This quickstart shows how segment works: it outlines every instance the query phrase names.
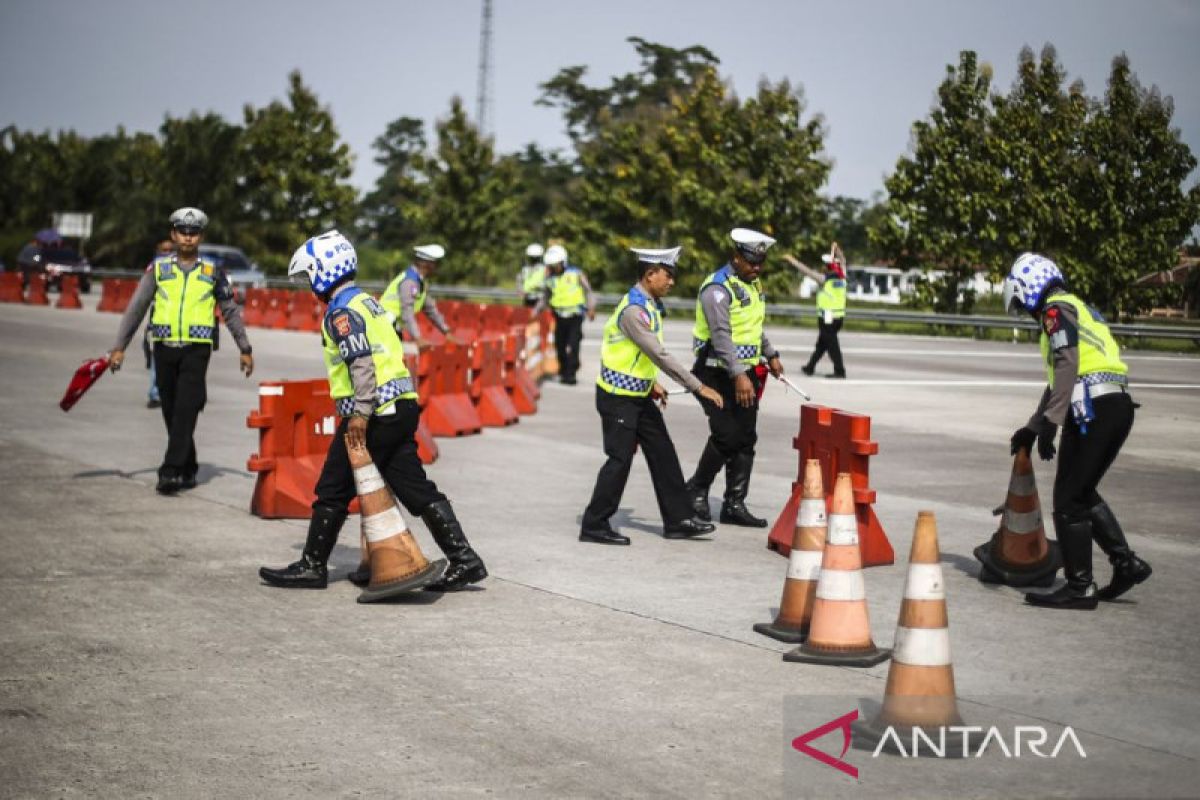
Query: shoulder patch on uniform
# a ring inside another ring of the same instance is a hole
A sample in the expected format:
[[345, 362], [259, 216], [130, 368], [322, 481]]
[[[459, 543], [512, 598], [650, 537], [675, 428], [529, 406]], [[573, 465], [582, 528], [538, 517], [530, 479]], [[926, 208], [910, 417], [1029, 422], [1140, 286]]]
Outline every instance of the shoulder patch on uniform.
[[711, 293], [715, 302], [724, 302], [730, 298], [726, 289], [720, 285], [714, 284]]
[[368, 296], [363, 299], [364, 306], [375, 316], [378, 317], [387, 314], [386, 310], [381, 306], [379, 302], [372, 297]]
[[648, 327], [652, 326], [652, 321], [649, 313], [643, 308], [639, 308], [638, 311], [639, 319]]
[[1043, 316], [1043, 327], [1047, 334], [1052, 334], [1056, 332], [1061, 328], [1063, 319], [1058, 309], [1053, 306], [1049, 306], [1046, 310]]
[[409, 286], [408, 293], [410, 297], [415, 297], [419, 294], [420, 290], [418, 286], [415, 282], [408, 282]]
[[352, 309], [340, 308], [329, 313], [327, 329], [343, 360], [348, 362], [361, 356], [371, 355], [371, 348], [367, 336], [365, 323], [361, 316]]

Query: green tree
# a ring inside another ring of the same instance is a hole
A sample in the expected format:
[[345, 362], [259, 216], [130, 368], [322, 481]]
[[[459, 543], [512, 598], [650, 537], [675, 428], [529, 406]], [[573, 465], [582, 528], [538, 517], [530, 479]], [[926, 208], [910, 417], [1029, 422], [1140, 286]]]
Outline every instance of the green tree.
[[1086, 209], [1072, 252], [1077, 263], [1090, 264], [1093, 268], [1071, 276], [1076, 289], [1116, 317], [1136, 311], [1145, 297], [1134, 290], [1133, 282], [1140, 274], [1172, 268], [1177, 263], [1179, 249], [1200, 219], [1200, 185], [1182, 188], [1198, 161], [1180, 138], [1179, 129], [1172, 127], [1173, 102], [1155, 87], [1144, 89], [1132, 71], [1128, 58], [1122, 54], [1114, 59], [1104, 100], [1095, 102], [1083, 135], [1083, 155], [1088, 168], [1076, 189], [1083, 198]]
[[960, 283], [971, 278], [976, 265], [987, 263], [988, 255], [996, 252], [1000, 234], [1001, 201], [998, 193], [1005, 176], [995, 151], [998, 144], [991, 134], [992, 112], [989, 100], [992, 73], [989, 66], [978, 66], [975, 52], [963, 51], [957, 67], [949, 66], [937, 93], [939, 101], [928, 119], [914, 123], [911, 152], [899, 159], [895, 172], [885, 180], [888, 196], [886, 217], [869, 231], [872, 242], [899, 267], [932, 266], [944, 270], [944, 278], [932, 285], [935, 308], [945, 311], [970, 310], [975, 300], [970, 290], [960, 290]]
[[[167, 118], [160, 128], [163, 162], [161, 189], [164, 204], [172, 209], [187, 205], [199, 207], [208, 215], [210, 221], [206, 236], [209, 241], [237, 245], [253, 246], [256, 242], [245, 208], [239, 183], [242, 177], [244, 165], [241, 155], [243, 129], [213, 113], [201, 115], [194, 113], [185, 118]], [[166, 229], [165, 219], [159, 222], [157, 229]]]
[[426, 145], [423, 120], [404, 116], [390, 122], [384, 133], [372, 142], [376, 153], [375, 162], [384, 168], [371, 192], [366, 195], [361, 203], [362, 217], [361, 233], [379, 247], [396, 248], [407, 246], [417, 237], [420, 231], [402, 211], [404, 206], [424, 205], [426, 191], [416, 172], [418, 162], [425, 155]]
[[251, 248], [265, 266], [281, 272], [295, 247], [309, 237], [339, 225], [348, 227], [354, 220], [356, 194], [348, 182], [353, 167], [349, 147], [340, 140], [331, 112], [321, 105], [298, 71], [290, 73], [287, 103], [276, 101], [261, 109], [245, 106], [240, 156], [241, 172], [237, 189], [244, 205], [247, 223], [246, 235], [255, 237]]

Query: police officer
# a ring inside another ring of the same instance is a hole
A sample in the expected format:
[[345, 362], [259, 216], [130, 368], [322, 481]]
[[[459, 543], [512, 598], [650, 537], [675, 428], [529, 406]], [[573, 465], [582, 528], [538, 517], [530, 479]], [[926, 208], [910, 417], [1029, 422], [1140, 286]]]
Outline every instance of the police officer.
[[[1133, 425], [1135, 405], [1127, 389], [1127, 367], [1120, 359], [1119, 348], [1100, 314], [1067, 290], [1064, 277], [1054, 261], [1035, 253], [1023, 253], [1014, 263], [1004, 285], [1005, 308], [1014, 315], [1028, 313], [1041, 323], [1040, 347], [1049, 382], [1036, 412], [1011, 438], [1011, 451], [1030, 450], [1036, 441], [1039, 454], [1045, 461], [1055, 457], [1054, 441], [1059, 427], [1063, 428], [1053, 495], [1053, 521], [1062, 556], [1066, 585], [1048, 594], [1027, 593], [1025, 601], [1041, 607], [1094, 609], [1100, 599], [1113, 600], [1151, 576], [1152, 568], [1132, 552], [1115, 515], [1097, 491], [1097, 486], [1117, 456]], [[1114, 571], [1110, 584], [1098, 592], [1092, 576], [1092, 539], [1109, 558]]]
[[689, 373], [663, 346], [662, 299], [673, 285], [680, 247], [666, 249], [631, 249], [638, 257], [639, 282], [627, 292], [605, 325], [601, 354], [602, 366], [597, 380], [596, 407], [601, 416], [604, 447], [607, 460], [599, 472], [593, 494], [583, 516], [580, 541], [628, 546], [631, 539], [612, 530], [609, 520], [618, 509], [637, 447], [641, 446], [647, 461], [664, 526], [664, 538], [683, 539], [714, 531], [713, 524], [694, 518], [677, 455], [656, 400], [666, 406], [667, 393], [657, 381], [659, 368], [710, 405], [721, 408], [722, 396]]
[[519, 271], [516, 282], [518, 289], [522, 295], [524, 305], [531, 308], [536, 307], [544, 289], [546, 278], [546, 267], [542, 260], [545, 252], [543, 246], [538, 243], [530, 243], [525, 250], [525, 263]]
[[240, 352], [240, 368], [248, 378], [253, 370], [253, 358], [242, 317], [226, 275], [211, 262], [201, 257], [198, 250], [208, 218], [200, 209], [188, 207], [177, 209], [171, 216], [171, 239], [177, 249], [174, 253], [156, 257], [145, 272], [122, 319], [109, 359], [114, 373], [121, 367], [126, 349], [151, 304], [150, 336], [153, 343], [153, 365], [163, 418], [168, 432], [168, 445], [159, 469], [156, 490], [163, 495], [195, 487], [198, 464], [193, 436], [198, 416], [206, 403], [206, 376], [216, 331], [214, 307], [218, 308]]
[[553, 245], [546, 249], [544, 257], [547, 274], [542, 296], [534, 310], [535, 317], [548, 305], [555, 318], [554, 336], [561, 384], [576, 385], [576, 374], [580, 366], [579, 349], [583, 337], [582, 327], [585, 313], [589, 322], [595, 318], [595, 304], [592, 290], [585, 274], [579, 268], [569, 265], [567, 251], [562, 245]]
[[724, 398], [724, 406], [704, 405], [709, 422], [710, 435], [695, 471], [687, 485], [697, 517], [711, 519], [708, 502], [709, 487], [723, 467], [726, 472], [726, 490], [720, 516], [720, 522], [751, 527], [766, 527], [767, 520], [753, 516], [745, 506], [755, 453], [758, 400], [765, 371], [758, 367], [764, 358], [771, 374], [780, 378], [784, 372], [778, 353], [766, 338], [763, 327], [766, 309], [759, 277], [768, 250], [776, 240], [752, 229], [735, 228], [730, 235], [734, 243], [731, 261], [704, 281], [699, 292], [693, 336], [696, 359], [692, 372], [705, 383], [714, 387]]
[[421, 335], [415, 315], [423, 311], [430, 322], [453, 343], [461, 344], [458, 338], [452, 335], [433, 298], [428, 295], [428, 281], [436, 272], [437, 264], [445, 255], [445, 248], [437, 244], [415, 246], [413, 263], [390, 283], [381, 298], [381, 305], [395, 317], [397, 332], [408, 336], [409, 340], [421, 345], [428, 343]]
[[818, 313], [818, 340], [807, 364], [801, 368], [804, 374], [811, 376], [823, 355], [828, 352], [833, 364], [833, 372], [826, 375], [827, 378], [844, 379], [846, 375], [838, 338], [838, 334], [843, 325], [846, 307], [846, 281], [844, 256], [839, 246], [834, 242], [830, 253], [821, 255], [826, 267], [826, 274], [816, 297]]
[[332, 399], [341, 418], [316, 486], [311, 522], [301, 559], [281, 569], [260, 568], [261, 579], [273, 585], [288, 588], [326, 588], [327, 563], [348, 513], [348, 506], [357, 493], [347, 451], [346, 436], [356, 446], [365, 445], [384, 480], [408, 512], [421, 517], [450, 564], [442, 578], [424, 588], [431, 591], [455, 591], [484, 579], [488, 573], [480, 557], [471, 547], [448, 500], [426, 476], [418, 456], [415, 434], [420, 414], [414, 380], [404, 362], [403, 349], [388, 312], [368, 294], [353, 284], [358, 260], [352, 244], [335, 230], [308, 240], [291, 258], [288, 275], [306, 275], [316, 296], [328, 305], [322, 326], [323, 346]]

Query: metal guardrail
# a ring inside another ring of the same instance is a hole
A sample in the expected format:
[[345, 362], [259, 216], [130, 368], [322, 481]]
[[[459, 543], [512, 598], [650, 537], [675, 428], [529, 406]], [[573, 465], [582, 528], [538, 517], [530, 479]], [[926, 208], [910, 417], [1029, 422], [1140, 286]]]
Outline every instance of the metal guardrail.
[[[1031, 319], [1017, 319], [1005, 316], [977, 315], [961, 315], [851, 307], [848, 313], [852, 320], [975, 329], [980, 336], [987, 329], [1003, 329], [1036, 332], [1039, 326]], [[1112, 334], [1122, 337], [1190, 341], [1200, 347], [1200, 326], [1159, 325], [1140, 323], [1110, 323]], [[512, 288], [435, 285], [429, 290], [437, 297], [470, 298], [515, 302], [520, 295]], [[795, 303], [781, 304], [769, 303], [767, 309], [768, 316], [795, 319], [816, 317], [815, 306]], [[679, 297], [664, 298], [664, 306], [670, 310], [694, 311], [694, 299]], [[93, 279], [110, 278], [141, 278], [142, 271], [92, 271]], [[605, 293], [595, 293], [597, 305], [614, 308], [624, 295]], [[267, 281], [268, 288], [299, 288], [287, 278], [272, 278]], [[372, 291], [381, 291], [388, 285], [382, 281], [362, 281], [359, 285]]]

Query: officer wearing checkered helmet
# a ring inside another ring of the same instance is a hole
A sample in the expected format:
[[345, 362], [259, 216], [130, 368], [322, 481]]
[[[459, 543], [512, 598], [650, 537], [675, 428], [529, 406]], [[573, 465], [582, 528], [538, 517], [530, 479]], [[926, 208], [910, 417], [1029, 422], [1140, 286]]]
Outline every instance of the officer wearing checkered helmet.
[[[402, 345], [393, 326], [394, 317], [372, 297], [354, 284], [358, 259], [353, 245], [336, 230], [309, 239], [292, 255], [288, 275], [306, 277], [315, 295], [328, 306], [322, 324], [323, 352], [329, 378], [330, 393], [340, 420], [317, 482], [307, 538], [300, 560], [282, 568], [260, 568], [259, 575], [266, 583], [283, 588], [327, 588], [328, 560], [347, 516], [349, 504], [357, 494], [346, 441], [366, 447], [385, 482], [408, 512], [421, 517], [450, 563], [443, 577], [424, 588], [429, 591], [457, 591], [488, 576], [483, 562], [470, 545], [449, 501], [426, 475], [420, 461], [415, 437], [420, 413], [414, 379], [406, 367]], [[370, 581], [369, 570], [358, 570], [350, 576], [352, 582], [363, 586]]]
[[[1136, 405], [1128, 392], [1127, 367], [1121, 360], [1119, 348], [1100, 313], [1069, 291], [1063, 274], [1053, 260], [1035, 253], [1024, 253], [1015, 260], [1004, 283], [1005, 310], [1016, 316], [1028, 314], [1041, 324], [1040, 347], [1049, 383], [1032, 418], [1010, 438], [1011, 452], [1030, 451], [1035, 443], [1042, 460], [1054, 459], [1056, 433], [1062, 428], [1053, 498], [1053, 521], [1062, 556], [1066, 585], [1051, 593], [1025, 595], [1029, 604], [1055, 608], [1094, 609], [1100, 600], [1113, 600], [1151, 576], [1151, 566], [1134, 554], [1115, 515], [1096, 488], [1116, 458], [1133, 425]], [[1110, 559], [1114, 573], [1111, 582], [1098, 592], [1092, 577], [1092, 540]]]
[[158, 472], [157, 492], [170, 495], [196, 486], [198, 466], [194, 436], [197, 419], [206, 402], [206, 377], [216, 332], [215, 311], [217, 307], [240, 352], [240, 369], [249, 377], [255, 365], [240, 309], [224, 271], [199, 255], [199, 245], [209, 218], [198, 208], [186, 207], [176, 210], [169, 219], [175, 252], [157, 256], [145, 271], [121, 321], [118, 333], [108, 358], [115, 373], [123, 364], [125, 351], [153, 302], [149, 331], [153, 346], [152, 355], [161, 411], [168, 433], [168, 445]]
[[601, 418], [606, 461], [598, 474], [591, 500], [584, 512], [579, 541], [628, 546], [630, 539], [611, 528], [610, 519], [618, 508], [638, 446], [645, 455], [664, 526], [664, 539], [688, 538], [714, 531], [713, 524], [694, 518], [676, 452], [657, 403], [666, 406], [667, 393], [657, 379], [660, 369], [707, 404], [721, 407], [722, 396], [695, 377], [670, 355], [663, 344], [662, 299], [673, 285], [680, 247], [665, 249], [631, 248], [638, 260], [638, 281], [622, 299], [605, 326], [601, 352], [601, 368], [596, 391], [596, 406]]

